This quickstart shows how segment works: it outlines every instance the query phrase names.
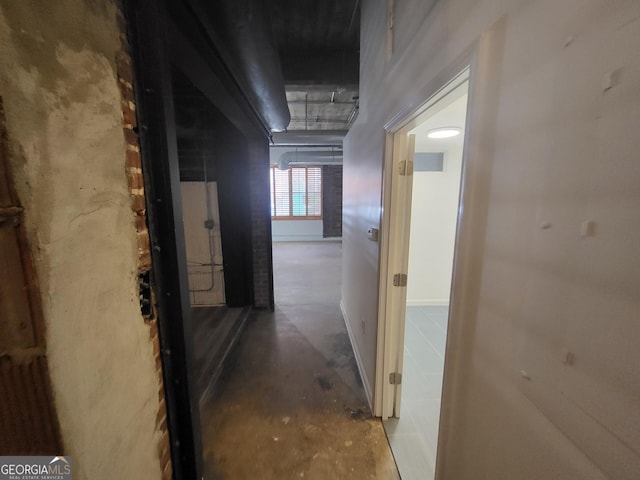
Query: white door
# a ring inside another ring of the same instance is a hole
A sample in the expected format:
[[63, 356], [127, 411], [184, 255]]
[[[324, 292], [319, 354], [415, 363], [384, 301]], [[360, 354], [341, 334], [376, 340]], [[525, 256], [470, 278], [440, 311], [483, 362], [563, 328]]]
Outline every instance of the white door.
[[386, 274], [386, 293], [385, 318], [394, 320], [385, 322], [385, 331], [386, 344], [384, 364], [383, 383], [382, 418], [386, 418], [400, 415], [400, 403], [402, 390], [403, 350], [405, 326], [407, 272], [410, 230], [413, 161], [415, 150], [415, 135], [408, 135], [408, 128], [404, 128], [393, 135], [393, 152], [390, 193], [391, 199], [391, 208], [388, 219], [389, 232], [387, 242], [388, 250]]
[[[402, 392], [402, 381], [407, 291], [409, 255], [413, 177], [416, 138], [414, 134], [418, 126], [456, 100], [459, 93], [468, 89], [469, 68], [467, 68], [436, 92], [434, 96], [395, 129], [388, 128], [387, 140], [388, 144], [384, 175], [383, 214], [381, 227], [380, 264], [380, 288], [378, 341], [376, 391], [374, 398], [374, 412], [384, 419], [400, 416], [400, 403]], [[435, 130], [447, 130], [443, 128]]]
[[183, 204], [183, 214], [190, 300], [192, 306], [210, 306], [223, 305], [225, 301], [224, 278], [218, 202], [217, 182], [181, 182], [181, 189]]

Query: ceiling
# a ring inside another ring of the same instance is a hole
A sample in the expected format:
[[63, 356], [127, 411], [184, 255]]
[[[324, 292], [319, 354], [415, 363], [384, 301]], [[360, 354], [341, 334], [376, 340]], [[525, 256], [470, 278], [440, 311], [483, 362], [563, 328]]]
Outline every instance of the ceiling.
[[[432, 107], [427, 111], [428, 117], [421, 122], [418, 126], [408, 133], [416, 135], [416, 143], [415, 148], [416, 152], [444, 152], [453, 148], [462, 146], [464, 139], [464, 134], [467, 106], [467, 88], [468, 84], [466, 82], [448, 95], [448, 101], [442, 101]], [[455, 127], [461, 129], [461, 133], [454, 137], [442, 139], [430, 139], [426, 134], [431, 130], [446, 127]]]
[[[272, 131], [273, 144], [285, 146], [315, 145], [332, 148], [342, 146], [342, 139], [357, 116], [359, 105], [359, 62], [360, 0], [273, 0], [269, 2], [258, 0], [195, 0], [189, 4], [203, 7], [196, 12], [203, 19], [202, 28], [218, 52], [228, 71], [245, 93], [255, 86], [253, 101], [269, 101], [268, 97], [282, 88], [282, 80], [291, 120], [285, 132]], [[173, 79], [179, 141], [183, 155], [201, 148], [196, 140], [211, 120], [210, 107], [194, 83], [178, 72], [174, 72]], [[252, 76], [256, 70], [274, 68], [281, 77], [270, 70], [261, 77]], [[193, 37], [195, 29], [185, 22], [179, 26]], [[199, 74], [191, 70], [185, 71], [191, 80]], [[220, 97], [226, 96], [219, 87], [213, 91]], [[248, 54], [249, 58], [242, 63], [241, 57]], [[183, 17], [175, 15], [176, 21], [183, 21]], [[197, 45], [198, 39], [189, 37]], [[222, 107], [220, 113], [228, 115]]]
[[360, 9], [358, 0], [273, 0], [267, 5], [286, 84], [296, 84], [357, 85], [359, 70]]
[[359, 0], [275, 0], [269, 3], [268, 9], [285, 82], [286, 96], [292, 119], [287, 131], [347, 131], [358, 114], [360, 9]]

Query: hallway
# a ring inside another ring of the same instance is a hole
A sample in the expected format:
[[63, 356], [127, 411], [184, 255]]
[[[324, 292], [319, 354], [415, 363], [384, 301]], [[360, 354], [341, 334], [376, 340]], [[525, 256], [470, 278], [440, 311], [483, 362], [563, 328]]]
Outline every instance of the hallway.
[[238, 347], [233, 365], [222, 381], [220, 395], [202, 408], [203, 447], [206, 479], [285, 479], [292, 478], [329, 479], [395, 479], [399, 478], [380, 420], [371, 417], [345, 326], [339, 309], [341, 244], [337, 242], [275, 243], [273, 247], [276, 312], [254, 312]]

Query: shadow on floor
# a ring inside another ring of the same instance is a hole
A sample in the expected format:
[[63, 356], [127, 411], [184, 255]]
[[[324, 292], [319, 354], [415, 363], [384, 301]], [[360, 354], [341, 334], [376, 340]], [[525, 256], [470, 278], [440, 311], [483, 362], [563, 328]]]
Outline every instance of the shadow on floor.
[[[335, 298], [326, 297], [322, 300], [316, 293], [311, 302], [300, 296], [284, 305], [276, 307], [276, 312], [254, 312], [233, 356], [230, 367], [221, 377], [219, 394], [201, 405], [201, 412], [206, 480], [267, 479], [399, 479], [398, 473], [380, 420], [371, 417], [347, 333]], [[314, 259], [312, 249], [305, 245], [306, 266], [324, 263], [335, 272], [335, 262], [339, 262], [340, 244], [330, 247], [322, 246], [320, 259]], [[295, 254], [295, 246], [289, 246], [287, 258], [302, 258]], [[274, 252], [274, 259], [282, 271], [282, 257]], [[327, 248], [334, 250], [327, 263]], [[304, 275], [298, 278], [298, 285], [305, 282]], [[331, 292], [339, 278], [332, 279]]]

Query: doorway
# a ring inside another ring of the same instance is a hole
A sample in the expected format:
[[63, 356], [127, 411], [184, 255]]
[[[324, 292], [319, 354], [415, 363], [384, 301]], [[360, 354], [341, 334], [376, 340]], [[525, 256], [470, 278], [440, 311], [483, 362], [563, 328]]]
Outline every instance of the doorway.
[[382, 413], [386, 432], [403, 479], [434, 478], [448, 323], [457, 228], [462, 209], [459, 201], [464, 159], [463, 152], [470, 70], [466, 69], [445, 86], [422, 108], [390, 135], [393, 147], [390, 157], [393, 166], [389, 196], [390, 218], [386, 237], [387, 277], [391, 279], [386, 288], [384, 315], [385, 332], [384, 375], [389, 381], [382, 384]]

